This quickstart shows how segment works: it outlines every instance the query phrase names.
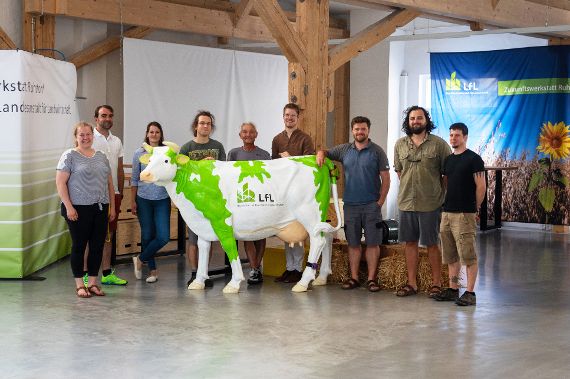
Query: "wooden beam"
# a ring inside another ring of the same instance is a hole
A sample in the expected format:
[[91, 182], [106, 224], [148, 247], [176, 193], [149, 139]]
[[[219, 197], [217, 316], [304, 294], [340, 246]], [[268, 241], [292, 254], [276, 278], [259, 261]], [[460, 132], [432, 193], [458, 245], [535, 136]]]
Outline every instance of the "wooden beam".
[[[370, 6], [381, 5], [415, 10], [421, 13], [431, 14], [479, 22], [485, 25], [490, 25], [505, 28], [544, 26], [547, 7], [542, 4], [537, 4], [538, 0], [500, 0], [500, 5], [494, 10], [490, 1], [454, 0], [365, 0]], [[562, 9], [556, 12], [550, 12], [548, 18], [548, 25], [570, 25], [570, 11]], [[351, 0], [334, 0], [341, 3], [349, 3]]]
[[326, 144], [327, 122], [327, 107], [328, 99], [331, 94], [329, 87], [328, 52], [328, 39], [327, 35], [329, 12], [329, 0], [313, 1], [297, 0], [296, 5], [298, 21], [298, 31], [306, 47], [307, 55], [307, 65], [305, 69], [305, 84], [302, 88], [305, 96], [305, 106], [302, 110], [301, 128], [312, 137], [317, 149], [325, 148]]
[[481, 31], [484, 29], [482, 24], [478, 22], [473, 21], [469, 21], [470, 30], [473, 31]]
[[549, 40], [549, 44], [550, 46], [555, 45], [570, 45], [570, 38], [552, 38], [550, 39]]
[[[226, 0], [158, 0], [165, 2], [200, 7], [215, 10], [227, 11], [235, 13], [238, 6], [236, 3], [231, 3]], [[346, 20], [331, 17], [330, 19], [329, 26], [333, 29], [344, 29], [348, 33]], [[289, 21], [296, 22], [296, 12], [283, 11]], [[249, 15], [256, 16], [260, 16], [253, 8]]]
[[343, 43], [331, 49], [330, 53], [329, 70], [332, 72], [342, 65], [350, 60], [362, 52], [367, 50], [379, 42], [391, 35], [397, 28], [405, 25], [417, 17], [419, 13], [411, 10], [404, 9], [395, 11], [383, 19], [371, 25], [355, 35]]
[[277, 42], [283, 53], [287, 58], [290, 63], [300, 63], [305, 69], [307, 65], [307, 59], [306, 46], [301, 40], [298, 33], [294, 30], [284, 14], [277, 0], [254, 0], [254, 7]]
[[[274, 41], [270, 31], [264, 24], [260, 17], [246, 16], [238, 29], [233, 27], [233, 11], [222, 11], [155, 0], [24, 0], [24, 13], [40, 14], [42, 12], [47, 15], [62, 16], [106, 22], [111, 23], [142, 26], [154, 29], [162, 29], [224, 37], [233, 37], [256, 41]], [[347, 30], [341, 29], [330, 29], [328, 38], [345, 38]]]
[[[120, 48], [121, 44], [121, 35], [115, 35], [107, 38], [90, 46], [83, 50], [69, 57], [69, 62], [73, 63], [78, 68], [82, 67], [98, 59], [111, 52]], [[152, 32], [152, 29], [144, 27], [132, 27], [123, 33], [124, 37], [131, 38], [142, 38]]]
[[568, 0], [527, 0], [527, 1], [542, 5], [547, 6], [551, 8], [555, 8], [559, 9], [570, 10], [570, 1]]
[[0, 25], [0, 49], [16, 49], [16, 46], [12, 39], [6, 33]]
[[40, 54], [49, 57], [54, 57], [55, 39], [55, 16], [47, 14], [42, 15], [38, 14], [33, 14], [23, 13], [23, 49], [27, 51]]
[[234, 12], [234, 17], [233, 19], [235, 28], [239, 28], [241, 22], [242, 23], [244, 19], [244, 17], [245, 17], [249, 15], [252, 9], [254, 2], [254, 0], [241, 0], [239, 4], [237, 6]]

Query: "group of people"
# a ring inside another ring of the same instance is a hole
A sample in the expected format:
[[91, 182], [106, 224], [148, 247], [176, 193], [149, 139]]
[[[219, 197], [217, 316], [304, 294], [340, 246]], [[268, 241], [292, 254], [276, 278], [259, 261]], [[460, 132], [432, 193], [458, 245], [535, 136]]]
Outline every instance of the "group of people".
[[[455, 301], [459, 306], [476, 304], [474, 289], [477, 273], [477, 257], [475, 251], [475, 216], [486, 191], [483, 160], [478, 155], [467, 148], [468, 127], [460, 122], [450, 126], [450, 143], [453, 153], [446, 141], [430, 133], [435, 127], [424, 107], [414, 106], [406, 110], [402, 128], [406, 135], [397, 141], [394, 150], [394, 167], [400, 181], [398, 196], [399, 220], [399, 240], [404, 243], [408, 279], [406, 285], [397, 291], [397, 296], [404, 297], [417, 294], [418, 246], [426, 245], [432, 272], [432, 285], [428, 294], [437, 301]], [[365, 255], [368, 266], [368, 277], [365, 286], [372, 293], [380, 290], [377, 273], [382, 237], [381, 210], [390, 189], [389, 161], [384, 150], [369, 139], [371, 121], [361, 115], [352, 119], [351, 128], [354, 141], [316, 152], [311, 137], [297, 127], [301, 109], [291, 102], [283, 108], [284, 130], [273, 138], [271, 154], [255, 145], [258, 133], [255, 124], [248, 122], [241, 124], [239, 134], [243, 145], [229, 151], [227, 158], [223, 145], [210, 137], [215, 128], [215, 116], [207, 111], [198, 111], [191, 126], [194, 138], [181, 147], [180, 153], [194, 160], [263, 160], [315, 154], [317, 164], [322, 165], [326, 157], [342, 163], [344, 168], [344, 220], [351, 276], [341, 287], [350, 290], [361, 286], [358, 276], [362, 254], [361, 243], [363, 232], [366, 246]], [[83, 121], [74, 128], [75, 148], [64, 152], [57, 166], [56, 183], [62, 202], [61, 213], [68, 224], [72, 240], [71, 264], [78, 297], [105, 296], [96, 280], [102, 264], [102, 284], [125, 285], [127, 281], [117, 276], [111, 266], [110, 241], [116, 228], [116, 216], [119, 212], [124, 180], [122, 142], [109, 131], [113, 125], [113, 107], [104, 104], [95, 110], [95, 128]], [[132, 213], [138, 217], [141, 228], [141, 254], [132, 258], [135, 277], [142, 280], [143, 265], [148, 265], [147, 283], [155, 283], [159, 278], [154, 255], [169, 241], [170, 225], [170, 200], [164, 187], [140, 181], [140, 172], [146, 167], [138, 160], [146, 151], [142, 147], [134, 153], [131, 179]], [[300, 281], [302, 275], [303, 247], [285, 244], [286, 270], [274, 281], [288, 283]], [[244, 241], [244, 247], [251, 266], [248, 283], [257, 284], [263, 281], [261, 266], [266, 240]], [[187, 261], [193, 272], [188, 284], [195, 278], [198, 258], [197, 235], [188, 228]], [[144, 141], [151, 146], [162, 146], [164, 139], [163, 126], [154, 121], [147, 125]], [[467, 290], [459, 298], [459, 275], [462, 264], [467, 268]], [[449, 287], [442, 290], [441, 277], [441, 261], [449, 266]], [[209, 278], [204, 285], [213, 286]], [[442, 253], [439, 248], [441, 238]]]
[[[418, 291], [417, 277], [419, 252], [419, 245], [426, 246], [432, 273], [432, 284], [428, 295], [438, 301], [452, 301], [461, 306], [476, 305], [474, 287], [477, 276], [477, 258], [475, 250], [476, 213], [483, 200], [486, 189], [483, 161], [480, 156], [467, 148], [468, 128], [464, 123], [456, 123], [450, 126], [450, 142], [453, 152], [443, 139], [430, 133], [435, 127], [427, 110], [417, 105], [406, 109], [402, 130], [407, 135], [397, 140], [394, 149], [394, 168], [400, 180], [398, 194], [399, 222], [399, 241], [405, 244], [405, 255], [407, 271], [407, 284], [395, 292], [398, 297], [414, 296]], [[317, 153], [317, 164], [323, 164], [325, 156], [342, 163], [345, 171], [344, 216], [351, 277], [342, 284], [343, 289], [353, 289], [360, 286], [358, 276], [361, 257], [361, 239], [363, 230], [366, 243], [366, 258], [368, 269], [367, 290], [377, 292], [380, 288], [376, 279], [379, 254], [378, 246], [382, 241], [381, 210], [390, 187], [389, 164], [384, 150], [369, 139], [370, 120], [365, 117], [355, 117], [351, 123], [354, 141]], [[465, 292], [459, 297], [459, 278], [461, 265], [466, 266], [467, 287]], [[442, 260], [449, 268], [449, 287], [442, 289], [441, 278]], [[440, 253], [440, 238], [442, 249]]]

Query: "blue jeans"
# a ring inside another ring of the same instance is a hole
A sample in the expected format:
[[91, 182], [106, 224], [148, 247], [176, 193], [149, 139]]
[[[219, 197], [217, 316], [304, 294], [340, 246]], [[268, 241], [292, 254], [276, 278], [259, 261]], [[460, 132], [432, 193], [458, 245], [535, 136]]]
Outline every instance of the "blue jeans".
[[139, 258], [143, 263], [147, 263], [150, 270], [156, 270], [156, 263], [154, 257], [159, 250], [169, 242], [170, 238], [170, 215], [171, 203], [170, 198], [159, 200], [148, 200], [137, 196], [136, 200], [138, 217], [141, 229], [141, 253]]

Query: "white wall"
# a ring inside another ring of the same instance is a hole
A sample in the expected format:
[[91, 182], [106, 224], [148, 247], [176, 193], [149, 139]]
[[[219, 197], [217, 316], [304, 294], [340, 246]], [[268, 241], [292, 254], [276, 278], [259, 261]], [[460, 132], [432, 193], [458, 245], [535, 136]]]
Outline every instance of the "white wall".
[[[362, 53], [351, 61], [350, 82], [350, 119], [356, 116], [367, 116], [371, 121], [370, 138], [386, 150], [388, 123], [387, 113], [388, 113], [389, 62], [390, 48], [389, 43], [383, 42]], [[351, 11], [350, 24], [352, 36], [371, 24], [386, 16], [390, 12], [385, 12], [362, 10]]]

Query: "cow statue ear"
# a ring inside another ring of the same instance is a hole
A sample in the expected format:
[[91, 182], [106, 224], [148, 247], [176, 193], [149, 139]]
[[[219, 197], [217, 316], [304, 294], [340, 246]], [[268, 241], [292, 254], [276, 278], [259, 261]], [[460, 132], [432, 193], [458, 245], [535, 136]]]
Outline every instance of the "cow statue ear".
[[139, 162], [143, 164], [148, 165], [151, 154], [144, 154], [139, 158]]
[[168, 141], [163, 141], [163, 143], [164, 145], [169, 147], [173, 151], [177, 154], [180, 152], [180, 148], [176, 143]]
[[153, 151], [153, 147], [145, 142], [142, 145], [143, 148], [147, 153], [152, 154]]
[[176, 163], [179, 165], [183, 165], [187, 163], [190, 159], [188, 156], [180, 154], [179, 153], [176, 157]]

